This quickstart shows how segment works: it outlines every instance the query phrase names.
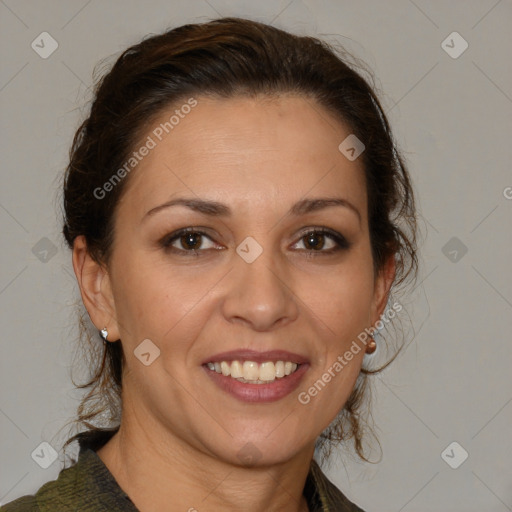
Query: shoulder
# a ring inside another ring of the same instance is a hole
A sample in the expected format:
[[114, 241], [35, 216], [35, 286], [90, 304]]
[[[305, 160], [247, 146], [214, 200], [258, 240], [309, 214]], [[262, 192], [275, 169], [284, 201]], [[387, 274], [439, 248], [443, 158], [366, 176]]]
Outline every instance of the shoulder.
[[44, 512], [54, 509], [57, 505], [60, 511], [75, 510], [69, 507], [73, 505], [69, 499], [74, 493], [77, 476], [77, 468], [75, 463], [73, 466], [61, 469], [57, 479], [48, 482], [42, 485], [34, 495], [28, 495], [20, 497], [0, 507], [0, 512]]
[[32, 495], [28, 495], [19, 498], [15, 500], [0, 507], [0, 512], [39, 512], [40, 509], [37, 504], [36, 497]]
[[23, 496], [1, 507], [0, 512], [53, 512], [57, 510], [61, 512], [73, 512], [80, 508], [80, 510], [96, 510], [89, 507], [93, 501], [92, 497], [98, 489], [93, 485], [92, 477], [97, 465], [94, 452], [87, 450], [81, 450], [77, 462], [73, 461], [72, 465], [61, 469], [56, 480], [47, 482], [40, 487], [34, 495]]
[[57, 479], [46, 483], [32, 496], [24, 496], [1, 507], [0, 512], [56, 512], [75, 512], [79, 510], [86, 512], [138, 512], [135, 506], [128, 496], [119, 486], [114, 478], [95, 451], [85, 445], [81, 445], [78, 461], [69, 467], [61, 469]]
[[76, 435], [79, 442], [80, 449], [77, 461], [72, 460], [72, 465], [61, 469], [57, 479], [46, 483], [37, 490], [36, 494], [23, 496], [0, 507], [0, 512], [53, 512], [57, 510], [61, 512], [74, 512], [79, 509], [85, 511], [136, 511], [126, 495], [117, 485], [115, 480], [94, 450], [101, 446], [114, 434], [116, 430], [105, 431], [87, 432]]

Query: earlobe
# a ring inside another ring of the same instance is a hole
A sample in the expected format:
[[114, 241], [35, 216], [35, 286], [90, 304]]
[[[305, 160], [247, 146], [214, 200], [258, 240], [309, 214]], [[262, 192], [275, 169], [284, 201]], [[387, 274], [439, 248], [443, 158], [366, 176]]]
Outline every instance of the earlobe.
[[84, 236], [79, 236], [74, 240], [72, 260], [74, 270], [80, 290], [82, 300], [94, 325], [100, 330], [107, 326], [109, 334], [109, 340], [117, 340], [120, 338], [118, 326], [116, 319], [115, 306], [110, 281], [110, 277], [105, 267], [94, 260], [88, 252], [86, 241]]

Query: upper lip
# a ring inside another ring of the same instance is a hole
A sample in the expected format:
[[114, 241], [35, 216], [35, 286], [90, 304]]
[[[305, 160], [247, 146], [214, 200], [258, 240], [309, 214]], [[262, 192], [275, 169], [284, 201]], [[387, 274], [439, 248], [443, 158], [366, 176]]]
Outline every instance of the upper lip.
[[287, 351], [281, 350], [274, 350], [262, 352], [249, 349], [243, 349], [219, 353], [209, 357], [202, 362], [202, 365], [212, 362], [233, 361], [235, 360], [252, 361], [259, 363], [270, 361], [290, 361], [298, 364], [302, 364], [310, 362], [305, 356]]

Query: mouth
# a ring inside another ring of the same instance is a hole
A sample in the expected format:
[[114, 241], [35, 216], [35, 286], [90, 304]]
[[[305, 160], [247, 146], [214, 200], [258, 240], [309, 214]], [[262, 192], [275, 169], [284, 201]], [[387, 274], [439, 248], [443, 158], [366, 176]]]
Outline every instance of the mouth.
[[226, 377], [238, 380], [240, 382], [254, 384], [265, 384], [288, 376], [297, 371], [300, 365], [294, 362], [281, 360], [275, 361], [267, 361], [260, 363], [251, 360], [241, 361], [237, 360], [231, 361], [224, 360], [220, 362], [209, 362], [205, 365], [211, 370]]
[[215, 355], [204, 361], [202, 365], [207, 374], [218, 387], [244, 402], [269, 402], [281, 399], [297, 388], [309, 366], [309, 361], [303, 356], [284, 351], [260, 352], [249, 350], [233, 351]]

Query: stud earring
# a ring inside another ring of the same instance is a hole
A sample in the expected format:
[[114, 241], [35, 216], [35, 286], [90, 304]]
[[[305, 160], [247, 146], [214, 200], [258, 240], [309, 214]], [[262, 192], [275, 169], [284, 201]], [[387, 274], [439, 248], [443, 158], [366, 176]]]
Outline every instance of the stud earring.
[[105, 326], [102, 330], [101, 328], [100, 334], [104, 341], [106, 342], [108, 341], [107, 339], [108, 335], [108, 331], [106, 327]]
[[368, 343], [367, 345], [366, 352], [367, 354], [371, 354], [375, 352], [377, 347], [376, 343], [374, 338], [372, 337]]

